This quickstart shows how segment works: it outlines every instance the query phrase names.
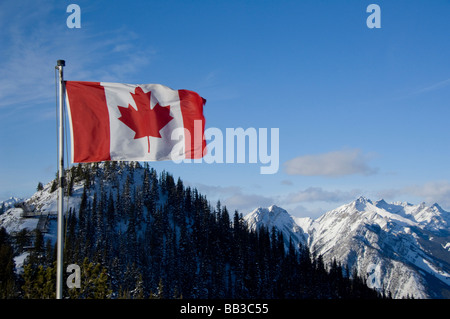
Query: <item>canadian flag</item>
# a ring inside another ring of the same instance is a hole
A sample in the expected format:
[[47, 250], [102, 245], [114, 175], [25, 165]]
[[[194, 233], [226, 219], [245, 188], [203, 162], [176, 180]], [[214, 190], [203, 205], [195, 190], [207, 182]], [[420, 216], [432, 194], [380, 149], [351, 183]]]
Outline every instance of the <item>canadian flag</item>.
[[66, 101], [69, 111], [69, 118], [71, 131], [72, 163], [127, 160], [127, 161], [152, 161], [202, 158], [206, 153], [206, 143], [204, 137], [205, 119], [203, 113], [203, 107], [206, 101], [195, 92], [187, 90], [175, 90], [159, 84], [142, 84], [138, 85], [115, 83], [72, 81], [65, 81], [66, 95]]

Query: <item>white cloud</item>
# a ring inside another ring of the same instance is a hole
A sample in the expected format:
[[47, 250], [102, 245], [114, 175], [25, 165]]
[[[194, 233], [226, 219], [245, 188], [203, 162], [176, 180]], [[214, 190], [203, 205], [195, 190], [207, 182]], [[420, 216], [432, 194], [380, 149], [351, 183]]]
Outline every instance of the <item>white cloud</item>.
[[403, 193], [410, 194], [423, 198], [426, 202], [430, 204], [437, 203], [443, 207], [450, 208], [450, 181], [430, 181], [432, 182], [427, 182], [422, 185], [416, 185], [405, 187], [402, 191]]
[[446, 210], [450, 210], [450, 182], [445, 180], [440, 181], [432, 181], [399, 188], [390, 188], [382, 189], [376, 192], [377, 197], [390, 201], [410, 201], [414, 204], [417, 204], [421, 201], [425, 202], [430, 205], [437, 203]]
[[214, 201], [220, 200], [221, 204], [227, 207], [230, 212], [237, 210], [244, 215], [259, 207], [267, 207], [275, 203], [275, 198], [254, 194], [245, 193], [242, 188], [238, 186], [223, 186], [209, 185], [197, 183], [189, 186], [197, 188], [200, 193], [205, 194], [210, 202], [214, 205]]
[[271, 198], [259, 195], [251, 194], [247, 194], [241, 193], [239, 194], [235, 194], [229, 197], [224, 199], [223, 203], [228, 207], [235, 209], [235, 208], [245, 215], [246, 214], [252, 211], [256, 208], [261, 207], [266, 207], [271, 206], [275, 201]]
[[349, 150], [345, 150], [335, 151], [323, 154], [299, 156], [284, 163], [284, 168], [287, 174], [293, 175], [314, 176], [340, 176], [357, 174], [366, 175], [370, 175], [376, 173], [377, 169], [373, 168], [368, 165], [368, 162], [371, 158], [371, 156], [365, 155], [358, 149], [351, 149]]
[[360, 190], [345, 191], [337, 190], [331, 191], [325, 190], [320, 187], [309, 187], [307, 189], [292, 193], [288, 194], [286, 198], [286, 202], [290, 204], [294, 203], [311, 202], [320, 202], [318, 201], [327, 202], [339, 202], [351, 200], [355, 199], [361, 192]]

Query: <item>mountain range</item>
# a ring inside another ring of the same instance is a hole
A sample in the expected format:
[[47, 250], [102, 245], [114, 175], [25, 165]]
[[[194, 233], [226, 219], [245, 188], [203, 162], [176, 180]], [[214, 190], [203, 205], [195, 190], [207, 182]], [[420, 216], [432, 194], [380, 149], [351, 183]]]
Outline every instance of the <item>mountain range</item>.
[[411, 297], [416, 298], [450, 298], [450, 213], [445, 211], [437, 204], [426, 206], [424, 202], [418, 205], [402, 202], [388, 203], [384, 200], [372, 201], [363, 196], [353, 201], [330, 211], [315, 219], [294, 217], [281, 207], [258, 208], [244, 217], [250, 228], [255, 229], [261, 226], [274, 227], [283, 232], [285, 238], [290, 238], [297, 245], [307, 245], [312, 254], [321, 255], [328, 264], [335, 260], [366, 278], [368, 286], [377, 289], [389, 291], [393, 298]]

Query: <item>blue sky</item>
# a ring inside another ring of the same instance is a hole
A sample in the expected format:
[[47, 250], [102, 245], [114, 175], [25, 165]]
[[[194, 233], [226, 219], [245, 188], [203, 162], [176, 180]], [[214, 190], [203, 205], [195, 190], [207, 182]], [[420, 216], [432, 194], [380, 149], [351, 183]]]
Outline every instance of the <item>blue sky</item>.
[[[0, 4], [0, 200], [13, 196], [29, 197], [39, 181], [46, 183], [53, 179], [57, 170], [54, 67], [58, 59], [66, 60], [65, 79], [130, 83], [160, 83], [176, 89], [191, 89], [208, 100], [205, 109], [206, 127], [229, 128], [280, 128], [280, 169], [276, 175], [260, 175], [260, 164], [176, 164], [169, 162], [151, 163], [159, 171], [165, 169], [206, 194], [211, 201], [221, 200], [231, 210], [237, 209], [244, 214], [259, 206], [279, 205], [297, 216], [313, 217], [363, 195], [374, 200], [438, 203], [445, 209], [450, 210], [450, 109], [450, 2], [445, 0], [422, 1], [343, 1], [73, 1], [6, 1]], [[73, 2], [81, 7], [81, 29], [68, 29], [66, 7]], [[381, 10], [381, 29], [368, 29], [366, 6], [377, 3]]]

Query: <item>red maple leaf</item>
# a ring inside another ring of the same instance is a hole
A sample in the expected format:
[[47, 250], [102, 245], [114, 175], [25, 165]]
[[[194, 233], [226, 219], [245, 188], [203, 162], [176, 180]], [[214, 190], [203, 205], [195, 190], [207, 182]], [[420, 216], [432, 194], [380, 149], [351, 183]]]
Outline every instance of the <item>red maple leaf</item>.
[[137, 112], [129, 103], [128, 107], [117, 106], [122, 116], [118, 119], [135, 132], [134, 139], [145, 137], [148, 139], [148, 152], [150, 152], [150, 136], [154, 137], [161, 138], [160, 130], [170, 122], [173, 118], [170, 114], [170, 105], [162, 107], [157, 103], [152, 110], [150, 105], [151, 91], [144, 93], [141, 87], [137, 87], [134, 94], [130, 93], [135, 102], [137, 107]]

